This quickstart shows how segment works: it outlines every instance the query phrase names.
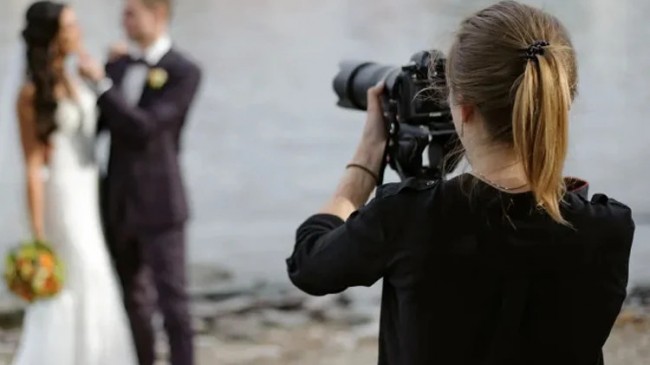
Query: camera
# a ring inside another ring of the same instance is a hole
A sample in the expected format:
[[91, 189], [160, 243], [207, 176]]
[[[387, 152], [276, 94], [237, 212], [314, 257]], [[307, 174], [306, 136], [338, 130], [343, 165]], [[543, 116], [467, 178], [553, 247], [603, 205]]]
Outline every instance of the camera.
[[[445, 59], [443, 52], [435, 50], [417, 52], [410, 58], [410, 62], [400, 67], [379, 64], [374, 62], [343, 61], [339, 64], [340, 69], [333, 82], [334, 90], [338, 97], [338, 107], [358, 110], [367, 110], [367, 90], [383, 80], [385, 88], [382, 98], [383, 111], [388, 139], [381, 174], [382, 179], [387, 164], [396, 171], [402, 180], [412, 177], [433, 180], [441, 179], [457, 165], [459, 159], [447, 159], [451, 152], [455, 150], [458, 142], [446, 96]], [[428, 165], [424, 165], [425, 150], [428, 157]]]

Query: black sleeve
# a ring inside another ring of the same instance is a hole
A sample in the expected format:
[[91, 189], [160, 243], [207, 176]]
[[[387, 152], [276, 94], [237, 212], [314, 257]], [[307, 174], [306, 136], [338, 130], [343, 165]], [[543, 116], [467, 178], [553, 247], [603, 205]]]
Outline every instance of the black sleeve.
[[161, 97], [146, 108], [141, 108], [129, 105], [124, 98], [120, 90], [114, 87], [103, 94], [98, 100], [98, 104], [102, 111], [103, 123], [111, 132], [139, 143], [147, 141], [151, 136], [164, 129], [179, 127], [173, 123], [181, 123], [183, 114], [188, 111], [197, 91], [201, 77], [200, 69], [193, 67], [188, 67], [187, 71], [174, 82], [170, 81], [170, 85], [165, 88]]
[[[591, 221], [588, 229], [592, 230], [597, 234], [590, 243], [596, 248], [595, 258], [592, 264], [595, 268], [580, 286], [574, 290], [574, 295], [580, 295], [587, 304], [579, 309], [580, 329], [587, 328], [591, 334], [577, 343], [578, 349], [591, 351], [600, 350], [604, 344], [621, 310], [627, 294], [630, 256], [635, 232], [635, 225], [630, 208], [601, 194], [595, 194], [591, 201], [592, 215], [596, 216], [595, 220]], [[593, 322], [594, 317], [599, 320]]]
[[102, 132], [106, 130], [106, 119], [104, 115], [100, 110], [97, 124], [96, 129], [96, 134], [98, 134], [98, 135]]
[[609, 298], [618, 298], [618, 301], [611, 303], [613, 304], [611, 317], [612, 323], [620, 310], [627, 293], [629, 273], [629, 263], [635, 230], [635, 224], [632, 215], [631, 209], [627, 206], [613, 199], [609, 199], [605, 206], [610, 213], [607, 222], [603, 222], [603, 227], [610, 226], [613, 228], [607, 230], [606, 234], [610, 235], [602, 247], [600, 267], [602, 276], [600, 282], [604, 287], [606, 292], [610, 294]]
[[351, 286], [370, 286], [383, 276], [387, 269], [391, 260], [395, 256], [393, 243], [394, 229], [394, 222], [387, 220], [385, 212], [389, 209], [389, 201], [396, 197], [380, 198], [378, 192], [378, 197], [362, 208], [352, 214], [346, 222], [334, 215], [323, 214], [315, 215], [306, 220], [297, 230], [296, 241], [293, 253], [287, 262], [289, 276], [294, 285], [311, 295], [322, 295], [340, 292]]
[[[98, 135], [107, 130], [106, 117], [105, 112], [104, 114], [100, 107], [98, 111], [99, 113], [98, 120], [96, 128], [96, 134]], [[112, 74], [113, 70], [115, 67], [115, 62], [108, 62], [105, 66], [105, 72], [108, 78]]]

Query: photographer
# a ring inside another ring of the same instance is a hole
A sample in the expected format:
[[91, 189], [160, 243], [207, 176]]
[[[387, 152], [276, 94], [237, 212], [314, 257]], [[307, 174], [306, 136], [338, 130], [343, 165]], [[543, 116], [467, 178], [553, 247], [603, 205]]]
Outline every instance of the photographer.
[[463, 21], [446, 60], [446, 76], [454, 125], [472, 171], [449, 180], [412, 179], [379, 187], [373, 200], [364, 206], [379, 179], [387, 139], [381, 106], [382, 84], [368, 90], [368, 115], [362, 139], [331, 200], [298, 228], [294, 252], [287, 262], [290, 281], [312, 295], [338, 293], [352, 286], [369, 286], [383, 278], [379, 352], [379, 364], [402, 365], [429, 364], [543, 364], [602, 365], [602, 349], [625, 297], [634, 224], [628, 207], [600, 193], [587, 199], [587, 184], [576, 179], [564, 180], [562, 174], [568, 147], [569, 111], [577, 87], [577, 65], [569, 34], [555, 17], [536, 9], [510, 0], [489, 7]]

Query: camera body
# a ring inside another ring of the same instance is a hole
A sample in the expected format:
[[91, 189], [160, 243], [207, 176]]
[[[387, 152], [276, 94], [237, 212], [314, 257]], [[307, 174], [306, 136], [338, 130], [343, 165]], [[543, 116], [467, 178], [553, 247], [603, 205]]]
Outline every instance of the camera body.
[[[340, 71], [334, 79], [334, 89], [339, 99], [337, 105], [344, 108], [360, 110], [367, 110], [367, 90], [382, 80], [385, 85], [383, 100], [384, 116], [389, 139], [382, 173], [387, 164], [397, 172], [401, 179], [412, 177], [428, 179], [439, 179], [454, 168], [458, 161], [446, 161], [446, 157], [454, 150], [457, 142], [456, 134], [446, 96], [445, 58], [442, 52], [433, 50], [415, 53], [407, 64], [400, 67], [382, 65], [372, 62], [343, 61], [340, 65]], [[428, 147], [428, 165], [423, 164], [423, 154]]]

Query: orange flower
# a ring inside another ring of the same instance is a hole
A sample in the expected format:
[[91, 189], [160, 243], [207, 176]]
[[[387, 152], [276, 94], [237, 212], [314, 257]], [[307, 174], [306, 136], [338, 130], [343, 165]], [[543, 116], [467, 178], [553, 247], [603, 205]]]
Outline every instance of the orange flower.
[[55, 293], [57, 290], [58, 285], [54, 278], [55, 277], [50, 276], [46, 281], [45, 286], [45, 292], [48, 293]]
[[24, 287], [21, 287], [17, 288], [16, 292], [19, 296], [28, 301], [31, 302], [33, 298], [32, 294], [26, 289]]
[[39, 256], [39, 265], [47, 269], [50, 271], [54, 268], [55, 264], [54, 260], [52, 256], [46, 253], [41, 253]]
[[20, 272], [21, 268], [28, 264], [30, 264], [29, 260], [25, 258], [21, 258], [17, 259], [15, 266], [18, 271]]
[[21, 277], [27, 280], [34, 274], [34, 266], [32, 262], [25, 260], [18, 266], [19, 273]]

